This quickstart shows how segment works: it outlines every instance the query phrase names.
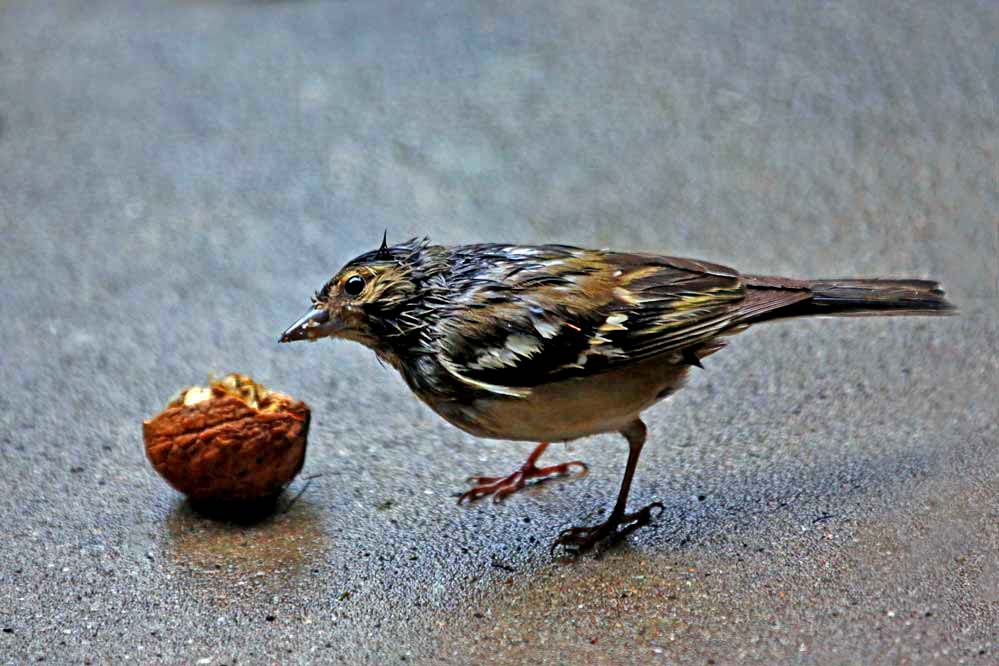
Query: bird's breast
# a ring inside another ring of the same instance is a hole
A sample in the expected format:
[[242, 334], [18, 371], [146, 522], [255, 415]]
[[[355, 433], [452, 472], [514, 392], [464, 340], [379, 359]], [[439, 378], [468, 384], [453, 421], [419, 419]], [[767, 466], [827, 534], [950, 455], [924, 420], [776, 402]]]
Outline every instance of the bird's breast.
[[475, 436], [502, 439], [530, 441], [567, 441], [591, 435], [622, 430], [643, 411], [681, 386], [689, 367], [673, 357], [650, 360], [585, 378], [564, 380], [532, 387], [530, 394], [522, 399], [489, 394], [466, 386], [457, 385], [450, 389], [448, 399], [441, 399], [441, 395], [413, 390], [421, 399], [448, 422]]

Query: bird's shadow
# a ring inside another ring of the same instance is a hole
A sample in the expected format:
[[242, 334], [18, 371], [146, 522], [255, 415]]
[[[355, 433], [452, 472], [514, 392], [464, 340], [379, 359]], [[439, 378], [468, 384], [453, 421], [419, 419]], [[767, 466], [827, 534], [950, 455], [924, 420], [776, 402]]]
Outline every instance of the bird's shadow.
[[[902, 483], [930, 475], [936, 461], [922, 451], [906, 455], [862, 456], [846, 454], [828, 465], [792, 469], [786, 465], [773, 472], [758, 470], [740, 476], [737, 471], [712, 479], [689, 476], [660, 477], [661, 483], [684, 489], [669, 494], [657, 493], [656, 482], [646, 469], [641, 486], [631, 496], [630, 506], [640, 506], [657, 499], [664, 503], [665, 509], [648, 525], [622, 531], [606, 540], [589, 552], [576, 555], [555, 550], [556, 561], [567, 563], [587, 557], [601, 558], [609, 554], [683, 552], [719, 538], [743, 541], [780, 540], [781, 528], [791, 523], [802, 528], [841, 523], [865, 515], [864, 506], [889, 498], [900, 489]], [[572, 517], [573, 523], [586, 524], [597, 522], [602, 516]], [[598, 505], [602, 499], [587, 492], [580, 503]]]

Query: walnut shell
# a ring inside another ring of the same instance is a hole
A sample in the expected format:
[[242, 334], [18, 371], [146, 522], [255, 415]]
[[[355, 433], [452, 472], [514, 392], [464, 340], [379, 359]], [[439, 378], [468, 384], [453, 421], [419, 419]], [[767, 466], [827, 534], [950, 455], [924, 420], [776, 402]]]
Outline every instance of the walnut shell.
[[159, 415], [143, 422], [143, 434], [147, 456], [157, 472], [176, 489], [194, 500], [228, 502], [259, 499], [276, 495], [298, 474], [304, 462], [311, 411], [306, 404], [281, 393], [268, 390], [244, 375], [231, 374], [219, 380], [211, 380], [209, 387], [190, 387], [181, 391]]

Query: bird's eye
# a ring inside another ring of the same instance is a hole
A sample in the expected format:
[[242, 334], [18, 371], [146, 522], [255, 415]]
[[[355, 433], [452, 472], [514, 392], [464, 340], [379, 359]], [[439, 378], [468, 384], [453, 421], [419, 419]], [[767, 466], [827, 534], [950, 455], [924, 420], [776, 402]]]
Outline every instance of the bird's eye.
[[363, 290], [365, 286], [365, 281], [360, 275], [353, 275], [344, 284], [343, 288], [345, 293], [350, 296], [358, 296]]

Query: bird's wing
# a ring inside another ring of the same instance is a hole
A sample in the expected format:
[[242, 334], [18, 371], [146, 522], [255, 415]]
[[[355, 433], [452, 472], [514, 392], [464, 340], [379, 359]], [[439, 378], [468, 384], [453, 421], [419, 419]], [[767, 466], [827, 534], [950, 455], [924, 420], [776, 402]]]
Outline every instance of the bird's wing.
[[455, 377], [468, 385], [502, 395], [527, 396], [533, 386], [569, 378], [589, 376], [618, 366], [702, 345], [735, 324], [745, 289], [737, 272], [721, 266], [691, 260], [651, 255], [601, 252], [561, 246], [477, 246], [464, 255], [456, 253], [454, 298], [435, 330], [440, 363]]

